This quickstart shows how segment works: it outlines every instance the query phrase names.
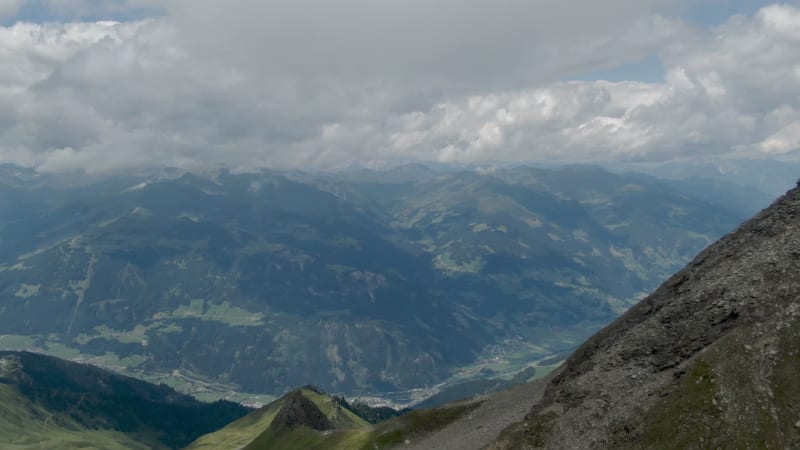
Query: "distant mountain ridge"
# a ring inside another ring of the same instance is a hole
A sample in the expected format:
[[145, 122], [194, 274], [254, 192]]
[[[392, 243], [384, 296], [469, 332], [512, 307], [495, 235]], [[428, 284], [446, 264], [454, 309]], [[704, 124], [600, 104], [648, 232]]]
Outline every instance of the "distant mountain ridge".
[[740, 210], [714, 205], [714, 197], [693, 195], [659, 180], [582, 167], [553, 170], [517, 167], [487, 172], [439, 172], [411, 165], [385, 173], [357, 171], [340, 174], [273, 173], [233, 174], [222, 170], [207, 174], [169, 173], [49, 184], [47, 176], [6, 171], [0, 181], [0, 323], [0, 348], [35, 349], [64, 357], [82, 359], [208, 395], [211, 383], [244, 392], [282, 394], [298, 384], [312, 383], [333, 392], [380, 394], [477, 378], [483, 373], [509, 374], [577, 345], [589, 334], [616, 317], [716, 238], [735, 227], [745, 217]]

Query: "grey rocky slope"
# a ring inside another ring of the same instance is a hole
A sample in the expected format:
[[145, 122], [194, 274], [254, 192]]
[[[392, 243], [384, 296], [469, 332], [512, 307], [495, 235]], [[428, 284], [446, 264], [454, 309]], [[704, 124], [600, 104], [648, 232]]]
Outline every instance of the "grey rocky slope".
[[416, 439], [412, 439], [401, 447], [407, 450], [478, 450], [484, 448], [496, 440], [501, 431], [509, 425], [523, 419], [530, 408], [540, 400], [545, 387], [552, 376], [547, 377], [500, 392], [489, 395], [476, 397], [468, 401], [480, 404], [477, 408], [458, 420], [435, 432]]
[[581, 346], [546, 390], [543, 400], [534, 407], [524, 421], [505, 430], [495, 447], [504, 449], [549, 448], [579, 449], [616, 448], [800, 448], [800, 297], [800, 191], [795, 188], [751, 220], [700, 254], [697, 258], [634, 308]]

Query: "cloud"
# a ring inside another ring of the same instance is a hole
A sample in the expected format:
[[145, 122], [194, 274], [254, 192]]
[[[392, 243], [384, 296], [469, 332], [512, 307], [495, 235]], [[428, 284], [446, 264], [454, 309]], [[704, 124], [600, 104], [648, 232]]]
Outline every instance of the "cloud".
[[[236, 167], [281, 167], [326, 168], [411, 159], [468, 162], [495, 160], [552, 160], [567, 161], [664, 160], [697, 154], [742, 155], [786, 154], [800, 143], [800, 8], [788, 5], [771, 5], [750, 16], [737, 16], [710, 30], [700, 30], [667, 15], [652, 14], [669, 6], [658, 1], [613, 0], [616, 12], [577, 1], [424, 2], [417, 0], [387, 4], [364, 0], [277, 2], [176, 0], [165, 3], [167, 17], [130, 22], [15, 24], [0, 31], [0, 162], [15, 162], [48, 171], [104, 172], [154, 165], [226, 164]], [[571, 76], [639, 59], [657, 51], [666, 70], [664, 83], [585, 81], [567, 81]]]
[[800, 149], [800, 120], [791, 123], [763, 140], [756, 145], [757, 149], [766, 154], [780, 154], [787, 153], [793, 150]]
[[800, 9], [786, 5], [773, 5], [762, 9], [753, 17], [738, 16], [707, 33], [674, 42], [662, 49], [662, 57], [667, 70], [665, 83], [651, 83], [587, 81], [552, 84], [541, 88], [473, 97], [466, 101], [443, 103], [416, 121], [421, 125], [395, 132], [391, 137], [397, 152], [432, 153], [442, 161], [521, 160], [555, 159], [564, 161], [663, 160], [688, 156], [731, 155], [753, 157], [786, 153], [800, 148], [800, 31]]
[[4, 21], [16, 15], [19, 10], [22, 6], [23, 0], [2, 0], [0, 3], [0, 22]]
[[584, 0], [547, 1], [543, 0], [410, 0], [391, 2], [376, 2], [372, 0], [299, 0], [291, 2], [244, 0], [221, 2], [214, 0], [174, 0], [169, 8], [186, 46], [204, 55], [267, 77], [288, 77], [302, 81], [327, 80], [346, 85], [376, 83], [421, 89], [429, 86], [450, 91], [518, 87], [560, 77], [565, 73], [617, 62], [625, 57], [619, 54], [599, 54], [593, 50], [607, 49], [639, 18], [675, 3], [662, 0], [608, 0], [601, 6], [588, 5]]

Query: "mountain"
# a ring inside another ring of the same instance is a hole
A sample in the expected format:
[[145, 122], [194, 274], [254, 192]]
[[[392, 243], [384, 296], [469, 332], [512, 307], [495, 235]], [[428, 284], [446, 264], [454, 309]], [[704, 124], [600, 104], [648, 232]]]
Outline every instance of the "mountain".
[[[749, 217], [755, 214], [772, 201], [777, 195], [766, 194], [756, 189], [727, 181], [704, 178], [692, 177], [678, 180], [663, 180], [671, 186], [679, 191], [703, 200], [709, 203], [721, 206], [738, 213], [745, 214]], [[792, 184], [792, 180], [781, 183], [784, 189]]]
[[10, 449], [163, 449], [183, 447], [201, 435], [214, 431], [245, 415], [249, 410], [233, 403], [221, 401], [212, 404], [202, 403], [163, 385], [159, 386], [111, 373], [91, 366], [69, 362], [43, 355], [21, 352], [0, 352], [0, 447]]
[[550, 449], [753, 448], [798, 448], [800, 444], [800, 382], [800, 258], [800, 188], [794, 189], [732, 233], [719, 240], [623, 316], [588, 340], [573, 354], [547, 388], [542, 400], [533, 407], [524, 421], [505, 430], [495, 448], [502, 449], [546, 448]]
[[281, 398], [214, 433], [202, 437], [190, 445], [187, 449], [235, 449], [252, 447], [255, 440], [267, 441], [264, 445], [271, 444], [273, 448], [280, 448], [280, 443], [287, 444], [293, 440], [298, 444], [309, 445], [308, 441], [325, 440], [325, 432], [336, 430], [344, 431], [365, 429], [370, 426], [368, 422], [342, 405], [336, 398], [327, 395], [315, 388], [309, 386], [291, 391]]
[[[110, 178], [82, 179], [56, 178], [6, 167], [0, 173], [0, 330], [0, 348], [35, 350], [70, 359], [77, 358], [209, 398], [246, 399], [251, 392], [281, 395], [298, 384], [312, 383], [332, 392], [379, 396], [404, 404], [436, 391], [439, 385], [497, 376], [512, 378], [517, 372], [569, 350], [629, 308], [707, 245], [744, 220], [743, 211], [714, 204], [703, 197], [651, 177], [611, 173], [591, 166], [545, 169], [518, 167], [486, 171], [433, 171], [420, 166], [405, 166], [386, 172], [354, 171], [341, 174], [275, 173], [233, 174], [223, 170], [200, 174], [167, 170]], [[410, 389], [429, 387], [424, 393]]]
[[795, 182], [800, 172], [800, 164], [797, 152], [793, 152], [780, 159], [741, 159], [733, 158], [719, 159], [702, 157], [683, 161], [675, 161], [655, 163], [633, 163], [622, 166], [629, 170], [647, 173], [663, 178], [679, 181], [695, 179], [713, 180], [753, 188], [773, 198], [783, 193], [788, 186]]
[[[330, 396], [310, 385], [290, 392], [281, 398], [218, 431], [202, 437], [190, 445], [187, 450], [213, 449], [218, 450], [236, 449], [255, 450], [279, 449], [284, 450], [298, 449], [305, 450], [371, 450], [375, 448], [388, 448], [409, 443], [418, 437], [434, 431], [470, 413], [480, 407], [480, 402], [457, 403], [427, 410], [407, 412], [401, 415], [397, 410], [388, 415], [385, 410], [350, 404], [342, 398]], [[370, 423], [359, 413], [368, 416], [383, 416], [377, 425]]]

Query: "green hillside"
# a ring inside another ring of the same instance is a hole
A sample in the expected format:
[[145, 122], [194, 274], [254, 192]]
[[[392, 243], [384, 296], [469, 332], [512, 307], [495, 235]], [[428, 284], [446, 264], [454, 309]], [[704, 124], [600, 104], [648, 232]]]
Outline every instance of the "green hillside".
[[117, 431], [99, 431], [90, 429], [64, 415], [53, 414], [47, 409], [32, 403], [14, 387], [3, 384], [0, 387], [0, 411], [3, 418], [0, 422], [0, 446], [7, 449], [83, 449], [87, 448], [122, 449], [149, 449], [149, 445], [135, 441], [136, 437]]
[[[477, 402], [452, 404], [439, 408], [409, 412], [394, 418], [372, 425], [352, 411], [345, 402], [310, 388], [303, 388], [291, 392], [287, 395], [214, 433], [202, 437], [189, 446], [188, 450], [213, 449], [240, 449], [258, 450], [277, 449], [288, 450], [337, 449], [346, 450], [387, 448], [436, 430], [457, 419], [477, 407]], [[312, 419], [316, 413], [326, 418]]]
[[0, 352], [0, 448], [7, 449], [160, 449], [181, 448], [202, 434], [213, 431], [246, 414], [248, 410], [236, 404], [225, 402], [209, 404], [202, 403], [164, 386], [156, 386], [137, 380], [109, 373], [97, 368], [30, 353]]

